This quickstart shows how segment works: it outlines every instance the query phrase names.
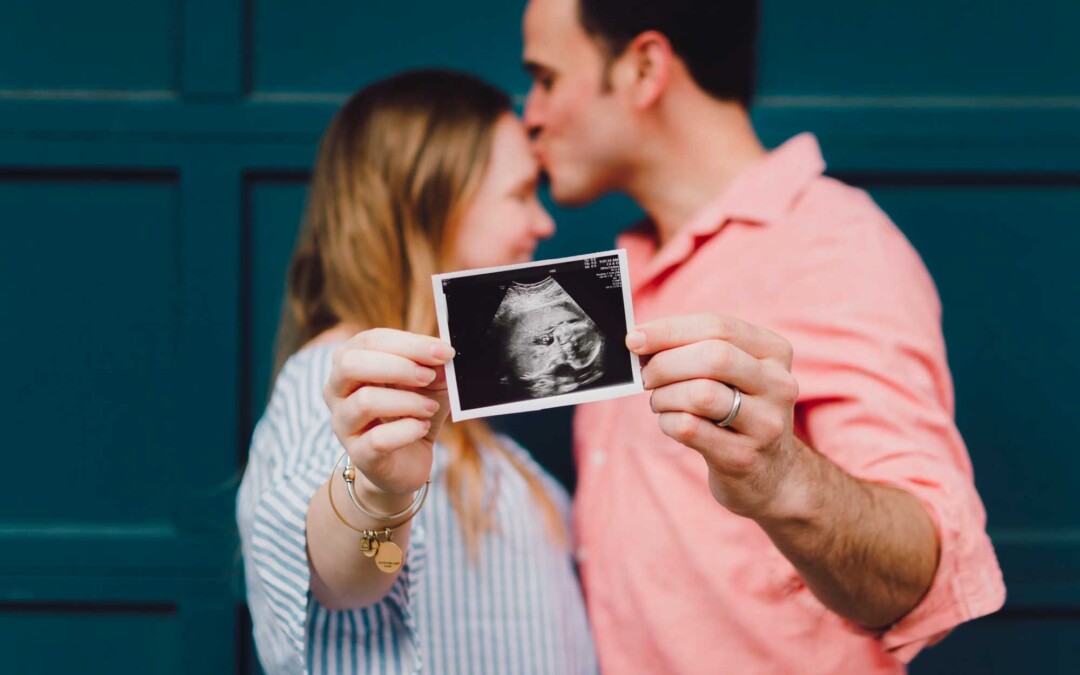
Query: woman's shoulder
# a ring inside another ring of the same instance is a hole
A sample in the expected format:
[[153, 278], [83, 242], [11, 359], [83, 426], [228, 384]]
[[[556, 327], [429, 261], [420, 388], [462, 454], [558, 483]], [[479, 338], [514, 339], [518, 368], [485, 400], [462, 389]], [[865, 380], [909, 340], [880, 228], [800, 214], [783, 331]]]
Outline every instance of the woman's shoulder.
[[292, 375], [307, 373], [315, 370], [324, 372], [328, 374], [333, 361], [334, 353], [341, 344], [338, 340], [309, 343], [293, 354], [285, 361], [278, 376], [288, 373]]
[[319, 423], [329, 416], [322, 394], [323, 388], [329, 376], [337, 343], [323, 343], [305, 347], [288, 358], [275, 378], [270, 397], [260, 423], [281, 427], [287, 437], [300, 434], [313, 423]]

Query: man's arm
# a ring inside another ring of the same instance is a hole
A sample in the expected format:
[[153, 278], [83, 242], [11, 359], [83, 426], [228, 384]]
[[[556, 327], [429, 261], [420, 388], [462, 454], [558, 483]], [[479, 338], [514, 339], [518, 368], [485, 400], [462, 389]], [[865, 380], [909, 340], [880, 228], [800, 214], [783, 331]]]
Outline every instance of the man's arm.
[[916, 606], [928, 589], [937, 569], [939, 547], [936, 530], [926, 508], [911, 494], [887, 485], [861, 481], [796, 439], [796, 458], [784, 485], [790, 496], [773, 506], [770, 512], [754, 518], [786, 557], [791, 561], [810, 590], [830, 609], [855, 623], [871, 629], [887, 628]]
[[[652, 356], [642, 372], [644, 386], [653, 392], [651, 403], [664, 433], [702, 454], [709, 468], [709, 484], [715, 498], [732, 512], [755, 520], [792, 563], [815, 596], [832, 611], [866, 628], [877, 629], [891, 625], [915, 607], [929, 588], [936, 571], [939, 545], [935, 528], [926, 509], [914, 496], [895, 488], [856, 479], [797, 439], [793, 430], [798, 387], [791, 373], [791, 344], [774, 333], [729, 317], [697, 315], [658, 320], [638, 327], [627, 337], [627, 346], [638, 355]], [[734, 386], [740, 390], [741, 406], [731, 425], [721, 428], [714, 421], [726, 418], [734, 405]]]

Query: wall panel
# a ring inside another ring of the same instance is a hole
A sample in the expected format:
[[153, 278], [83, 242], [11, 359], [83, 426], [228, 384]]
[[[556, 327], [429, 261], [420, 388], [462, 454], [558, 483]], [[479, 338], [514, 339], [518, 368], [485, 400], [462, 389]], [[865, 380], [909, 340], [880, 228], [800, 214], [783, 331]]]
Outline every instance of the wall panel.
[[871, 3], [847, 2], [814, 3], [766, 0], [763, 4], [766, 31], [762, 46], [762, 95], [829, 97], [883, 97], [905, 107], [932, 97], [967, 101], [970, 107], [1000, 104], [1023, 97], [1060, 99], [1080, 97], [1080, 80], [1074, 76], [1077, 62], [1074, 27], [1080, 23], [1080, 6], [1071, 0], [1045, 0], [1036, 9], [1023, 4], [972, 0], [877, 0]]
[[51, 96], [66, 98], [171, 96], [177, 85], [177, 17], [180, 4], [178, 0], [146, 0], [136, 3], [112, 0], [89, 3], [76, 0], [46, 0], [32, 3], [12, 2], [0, 4], [0, 97], [39, 98]]
[[[19, 665], [19, 672], [30, 673], [78, 672], [84, 675], [112, 673], [130, 673], [145, 672], [164, 673], [174, 671], [182, 649], [175, 626], [177, 608], [167, 605], [113, 604], [43, 604], [0, 604], [0, 633], [4, 634], [9, 649], [5, 650], [4, 659]], [[63, 649], [55, 648], [62, 643]]]
[[[404, 7], [390, 3], [359, 3], [340, 0], [303, 5], [272, 0], [251, 0], [250, 19], [251, 47], [248, 78], [254, 95], [277, 100], [317, 100], [321, 96], [347, 93], [372, 80], [406, 68], [435, 66], [479, 71], [505, 88], [520, 90], [527, 82], [521, 66], [520, 14], [524, 3], [500, 2], [449, 3], [426, 1]], [[408, 35], [401, 32], [403, 21], [408, 22]]]
[[274, 345], [283, 299], [288, 262], [300, 227], [306, 195], [307, 173], [274, 173], [258, 172], [247, 176], [245, 180], [246, 217], [245, 222], [245, 249], [249, 261], [247, 282], [251, 287], [250, 301], [246, 308], [251, 347], [243, 357], [249, 361], [250, 377], [245, 384], [249, 387], [251, 415], [247, 418], [250, 424], [260, 415], [270, 391], [270, 380], [274, 355]]
[[17, 413], [6, 426], [9, 440], [25, 450], [6, 461], [15, 475], [60, 478], [79, 496], [75, 499], [44, 499], [40, 481], [21, 481], [0, 493], [0, 513], [4, 524], [148, 525], [166, 521], [171, 510], [169, 486], [131, 480], [131, 476], [148, 475], [171, 465], [169, 439], [158, 433], [180, 414], [167, 386], [175, 365], [176, 333], [173, 321], [177, 295], [176, 175], [167, 173], [8, 170], [0, 175], [0, 211], [8, 215], [4, 246], [0, 248], [0, 283], [5, 289], [0, 311], [25, 329], [5, 331], [0, 341], [7, 355], [22, 355], [8, 364], [15, 386], [4, 390], [2, 407]]
[[936, 281], [944, 307], [944, 323], [957, 396], [957, 418], [975, 463], [979, 484], [995, 527], [1011, 530], [1022, 529], [1038, 523], [1040, 529], [1080, 530], [1080, 494], [1069, 487], [1080, 472], [1080, 455], [1060, 452], [1059, 438], [1080, 435], [1080, 420], [1070, 413], [1069, 391], [1080, 377], [1080, 364], [1069, 336], [1080, 333], [1080, 316], [1067, 308], [1075, 305], [1077, 224], [1080, 220], [1080, 177], [1033, 176], [979, 180], [975, 178], [926, 177], [911, 186], [902, 174], [868, 180], [873, 195], [918, 248]]

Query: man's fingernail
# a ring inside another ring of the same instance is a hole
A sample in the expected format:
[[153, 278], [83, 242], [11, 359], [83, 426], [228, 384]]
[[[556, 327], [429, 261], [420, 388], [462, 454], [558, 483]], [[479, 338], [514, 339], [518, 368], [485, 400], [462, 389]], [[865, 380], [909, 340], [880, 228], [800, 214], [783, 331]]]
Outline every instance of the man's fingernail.
[[632, 351], [636, 351], [643, 347], [645, 343], [645, 336], [641, 331], [634, 330], [627, 335], [626, 342], [627, 347]]

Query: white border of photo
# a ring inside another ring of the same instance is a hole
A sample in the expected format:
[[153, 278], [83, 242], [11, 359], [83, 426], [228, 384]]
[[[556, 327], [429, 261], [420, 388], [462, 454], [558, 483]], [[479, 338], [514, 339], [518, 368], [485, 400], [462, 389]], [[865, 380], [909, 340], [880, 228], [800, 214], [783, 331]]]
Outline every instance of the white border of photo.
[[[637, 394], [644, 392], [641, 380], [640, 361], [637, 355], [626, 350], [631, 364], [632, 382], [534, 399], [462, 410], [453, 360], [445, 366], [451, 409], [451, 417], [454, 422], [497, 415], [517, 413], [599, 401]], [[635, 326], [626, 253], [625, 248], [576, 256], [536, 261], [520, 264], [469, 270], [433, 275], [432, 281], [440, 334], [440, 338], [452, 344], [450, 337], [447, 303], [442, 284], [442, 280], [548, 266], [600, 257], [618, 256], [625, 321], [627, 331]]]

